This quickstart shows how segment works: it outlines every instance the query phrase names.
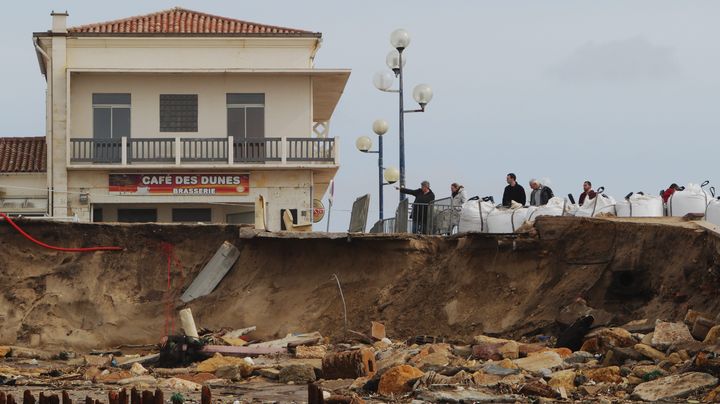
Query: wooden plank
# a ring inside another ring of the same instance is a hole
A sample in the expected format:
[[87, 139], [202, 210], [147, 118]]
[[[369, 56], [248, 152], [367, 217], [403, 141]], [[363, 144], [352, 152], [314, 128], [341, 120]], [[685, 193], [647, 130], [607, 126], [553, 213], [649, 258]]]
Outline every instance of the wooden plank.
[[224, 355], [239, 356], [254, 356], [269, 355], [281, 353], [287, 353], [287, 349], [274, 347], [259, 347], [237, 346], [211, 345], [207, 345], [202, 348], [202, 352], [211, 353], [220, 353]]
[[216, 252], [215, 254], [186, 290], [181, 297], [182, 302], [187, 303], [197, 298], [210, 294], [217, 286], [238, 259], [240, 254], [239, 250], [229, 242], [225, 241]]

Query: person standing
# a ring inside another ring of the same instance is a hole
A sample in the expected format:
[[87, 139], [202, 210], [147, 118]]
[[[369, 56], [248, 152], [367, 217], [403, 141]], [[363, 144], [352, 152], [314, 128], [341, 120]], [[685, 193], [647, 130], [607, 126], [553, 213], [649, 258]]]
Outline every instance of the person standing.
[[401, 187], [398, 188], [401, 193], [415, 196], [410, 217], [412, 220], [412, 232], [420, 234], [426, 232], [426, 227], [430, 224], [429, 211], [429, 204], [435, 200], [435, 196], [428, 181], [422, 181], [420, 189], [413, 190]]
[[664, 203], [667, 203], [669, 199], [676, 191], [681, 190], [681, 189], [676, 183], [672, 183], [668, 189], [663, 192], [662, 197]]
[[452, 202], [452, 207], [459, 210], [458, 208], [462, 208], [463, 205], [467, 200], [466, 194], [463, 186], [456, 183], [452, 183], [450, 187], [451, 193]]
[[526, 202], [526, 195], [525, 191], [523, 187], [517, 183], [517, 179], [515, 173], [509, 173], [506, 177], [507, 185], [504, 190], [502, 204], [505, 207], [510, 207], [513, 201], [514, 201], [524, 206]]
[[592, 189], [592, 184], [591, 182], [586, 180], [583, 184], [583, 191], [580, 195], [578, 201], [579, 206], [583, 205], [586, 199], [593, 199], [597, 196], [596, 192]]
[[537, 206], [546, 205], [550, 199], [554, 196], [553, 192], [551, 188], [542, 184], [538, 179], [533, 179], [529, 181], [529, 185], [532, 190], [530, 200], [530, 206]]

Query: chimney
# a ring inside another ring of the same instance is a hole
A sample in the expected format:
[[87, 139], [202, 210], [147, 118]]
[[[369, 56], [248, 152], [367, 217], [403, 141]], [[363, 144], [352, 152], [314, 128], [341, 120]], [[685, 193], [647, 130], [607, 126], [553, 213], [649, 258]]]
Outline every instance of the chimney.
[[60, 33], [64, 34], [67, 33], [67, 27], [66, 22], [68, 15], [67, 11], [63, 12], [54, 12], [54, 10], [51, 14], [52, 18], [52, 33]]

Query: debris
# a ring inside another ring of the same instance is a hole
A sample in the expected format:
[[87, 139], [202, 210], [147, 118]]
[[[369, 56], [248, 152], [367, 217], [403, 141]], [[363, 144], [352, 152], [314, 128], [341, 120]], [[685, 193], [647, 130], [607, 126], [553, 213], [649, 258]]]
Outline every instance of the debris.
[[279, 376], [279, 381], [282, 383], [287, 383], [291, 382], [296, 383], [307, 383], [315, 381], [316, 379], [315, 371], [313, 366], [305, 364], [301, 364], [297, 365], [292, 365], [284, 367], [280, 369]]
[[130, 369], [135, 363], [141, 364], [145, 364], [154, 362], [160, 359], [160, 354], [152, 354], [134, 358], [132, 358], [125, 360], [121, 358], [121, 361], [119, 361], [118, 366], [122, 368]]
[[148, 373], [148, 370], [141, 365], [140, 363], [136, 362], [134, 363], [133, 363], [130, 369], [130, 372], [135, 376], [140, 376]]
[[230, 331], [224, 334], [220, 337], [223, 341], [233, 346], [243, 346], [247, 344], [247, 341], [241, 337], [250, 333], [256, 330], [257, 326], [253, 326], [245, 328]]
[[158, 387], [174, 391], [200, 391], [203, 385], [186, 380], [174, 377], [173, 378], [165, 379], [158, 383]]
[[560, 394], [553, 388], [544, 383], [538, 381], [534, 381], [529, 383], [522, 385], [518, 392], [525, 395], [536, 396], [548, 398], [559, 398]]
[[187, 303], [197, 298], [210, 294], [216, 287], [238, 259], [240, 255], [239, 250], [229, 242], [225, 241], [219, 248], [214, 255], [185, 291], [180, 298], [182, 302]]
[[620, 368], [617, 366], [609, 366], [600, 368], [583, 370], [582, 374], [589, 380], [591, 380], [597, 383], [622, 383], [622, 377], [620, 374]]
[[144, 386], [154, 386], [158, 381], [152, 376], [146, 375], [144, 376], [136, 376], [117, 380], [117, 384], [121, 385]]
[[197, 372], [201, 372], [216, 373], [220, 367], [231, 365], [234, 365], [245, 369], [244, 373], [249, 375], [252, 371], [252, 367], [245, 362], [242, 358], [232, 357], [227, 357], [222, 355], [218, 353], [212, 357], [198, 364], [196, 368]]
[[617, 327], [612, 327], [610, 328], [603, 328], [593, 331], [586, 335], [586, 338], [580, 350], [592, 353], [599, 353], [603, 354], [614, 347], [633, 347], [638, 342], [632, 337], [631, 333], [623, 328]]
[[246, 346], [234, 346], [212, 345], [207, 345], [202, 348], [202, 352], [209, 353], [218, 353], [233, 356], [255, 356], [279, 354], [288, 352], [285, 348], [270, 347]]
[[327, 349], [324, 345], [310, 346], [306, 346], [302, 345], [295, 348], [295, 357], [301, 359], [323, 359], [327, 353]]
[[371, 349], [358, 349], [360, 350], [347, 351], [335, 353], [329, 353], [324, 356], [322, 362], [322, 366], [323, 378], [328, 379], [355, 378], [367, 376], [371, 376], [376, 372], [377, 368], [374, 351]]
[[635, 350], [646, 357], [656, 361], [661, 361], [666, 359], [666, 355], [663, 353], [648, 345], [642, 344], [636, 344], [634, 347]]
[[719, 324], [715, 321], [704, 317], [698, 317], [692, 325], [691, 334], [694, 338], [701, 341], [705, 339], [710, 329]]
[[386, 334], [385, 327], [383, 324], [378, 322], [372, 321], [371, 324], [371, 336], [376, 340], [381, 340], [385, 338], [386, 338]]
[[671, 345], [683, 342], [695, 341], [694, 340], [688, 328], [684, 323], [680, 322], [675, 323], [671, 322], [666, 322], [658, 320], [654, 330], [651, 345], [655, 348], [665, 350]]
[[638, 385], [633, 391], [632, 398], [648, 401], [658, 401], [679, 398], [683, 397], [701, 389], [714, 386], [718, 383], [718, 379], [706, 373], [694, 372], [673, 375], [661, 378]]
[[709, 330], [703, 341], [704, 342], [708, 344], [720, 344], [720, 325], [716, 325]]
[[215, 372], [215, 377], [223, 379], [228, 379], [234, 381], [242, 380], [244, 378], [249, 377], [252, 372], [252, 367], [244, 365], [232, 364], [227, 365], [223, 365], [217, 368]]
[[500, 360], [505, 358], [512, 359], [517, 359], [519, 356], [519, 345], [516, 341], [502, 339], [479, 335], [474, 338], [473, 355], [476, 358], [486, 360]]
[[585, 315], [574, 322], [564, 331], [559, 336], [556, 345], [558, 347], [564, 347], [575, 351], [579, 350], [582, 345], [583, 339], [594, 322], [594, 317], [590, 315]]
[[279, 378], [280, 370], [276, 368], [260, 368], [255, 371], [261, 376], [269, 379], [276, 380], [280, 379]]
[[548, 381], [548, 385], [555, 388], [564, 388], [566, 392], [573, 393], [576, 389], [574, 382], [577, 374], [575, 370], [569, 369], [567, 370], [562, 370], [551, 374], [550, 380]]
[[410, 382], [423, 376], [423, 372], [415, 367], [408, 365], [401, 365], [387, 370], [381, 377], [378, 387], [378, 393], [382, 395], [388, 396], [392, 394], [399, 394], [411, 391]]
[[522, 400], [521, 397], [514, 395], [494, 395], [479, 391], [464, 389], [456, 389], [458, 390], [444, 391], [424, 391], [419, 394], [417, 398], [426, 402], [466, 403], [514, 403]]
[[193, 338], [198, 339], [199, 337], [195, 322], [190, 308], [187, 308], [179, 311], [179, 317], [181, 322], [181, 326], [186, 336]]
[[301, 345], [313, 345], [322, 341], [322, 335], [318, 332], [314, 332], [312, 333], [288, 334], [285, 338], [264, 342], [247, 345], [248, 348], [286, 348]]

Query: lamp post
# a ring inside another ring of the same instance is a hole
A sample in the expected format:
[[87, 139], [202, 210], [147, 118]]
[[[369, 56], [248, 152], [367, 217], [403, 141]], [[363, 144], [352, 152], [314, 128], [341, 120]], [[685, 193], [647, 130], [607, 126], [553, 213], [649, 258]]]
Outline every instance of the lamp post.
[[[383, 176], [383, 136], [387, 131], [389, 127], [388, 123], [384, 120], [378, 119], [373, 122], [373, 131], [378, 137], [378, 150], [371, 150], [372, 146], [372, 140], [367, 136], [361, 136], [356, 141], [356, 148], [363, 153], [378, 153], [378, 173], [379, 195], [379, 219], [383, 221], [383, 206], [384, 202], [383, 191], [383, 186], [394, 183], [398, 181], [397, 169], [393, 167], [388, 167]], [[383, 184], [383, 177], [388, 182]]]
[[[374, 76], [373, 81], [376, 88], [382, 91], [389, 92], [397, 92], [399, 95], [399, 165], [400, 163], [399, 179], [401, 188], [405, 188], [405, 150], [404, 127], [404, 115], [407, 113], [424, 112], [426, 106], [432, 98], [433, 94], [432, 90], [428, 84], [421, 84], [416, 86], [413, 91], [413, 97], [420, 106], [420, 109], [410, 110], [404, 110], [404, 103], [403, 71], [406, 61], [403, 57], [403, 51], [410, 45], [410, 36], [408, 32], [403, 29], [397, 29], [391, 33], [390, 42], [394, 49], [386, 56], [386, 63], [393, 72], [399, 81], [398, 90], [391, 89], [393, 84], [394, 78], [389, 72], [379, 72]], [[400, 193], [400, 201], [406, 198], [405, 194]]]

